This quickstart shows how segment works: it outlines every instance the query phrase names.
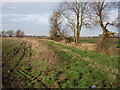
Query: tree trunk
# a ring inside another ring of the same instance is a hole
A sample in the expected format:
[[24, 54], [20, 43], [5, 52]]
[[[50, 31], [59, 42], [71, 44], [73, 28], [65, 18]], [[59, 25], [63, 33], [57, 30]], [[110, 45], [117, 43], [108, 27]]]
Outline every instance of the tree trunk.
[[102, 51], [105, 50], [103, 51], [107, 50], [108, 46], [107, 48], [107, 44], [108, 40], [107, 42], [108, 37], [109, 37], [107, 33], [109, 32], [105, 27], [103, 24], [101, 15], [100, 17], [100, 25], [103, 31], [103, 33], [97, 45], [97, 47], [98, 51]]
[[75, 33], [75, 26], [74, 29], [74, 39], [73, 37], [74, 42], [76, 42]]
[[107, 35], [107, 31], [104, 31], [100, 39], [100, 42], [103, 42], [108, 36]]
[[103, 33], [100, 39], [100, 42], [103, 42], [106, 37], [107, 39], [107, 34], [108, 30], [106, 28], [103, 24], [101, 12], [100, 13], [100, 25], [103, 31]]
[[[81, 29], [82, 29], [83, 17], [83, 10], [84, 12], [83, 7], [82, 5], [81, 7], [81, 16], [79, 29], [79, 34], [78, 35], [80, 36]], [[81, 4], [83, 5], [83, 3]], [[78, 40], [79, 42], [79, 39]]]
[[83, 19], [83, 15], [84, 7], [82, 1], [81, 4], [82, 5], [81, 8], [81, 15], [80, 22], [80, 26], [79, 23], [79, 10], [78, 8], [77, 19], [77, 32], [78, 30], [77, 35], [77, 40], [76, 40], [78, 44], [79, 42], [79, 40], [80, 32], [82, 28]]
[[100, 39], [101, 42], [106, 38], [108, 37], [107, 33], [109, 32], [105, 27], [103, 24], [101, 15], [100, 17], [100, 24], [103, 31], [103, 33]]
[[67, 37], [66, 37], [61, 33], [59, 28], [58, 27], [58, 32], [59, 32], [62, 38], [64, 38], [66, 43], [68, 42]]
[[79, 11], [78, 9], [77, 16], [77, 28], [76, 39], [77, 44], [79, 41]]

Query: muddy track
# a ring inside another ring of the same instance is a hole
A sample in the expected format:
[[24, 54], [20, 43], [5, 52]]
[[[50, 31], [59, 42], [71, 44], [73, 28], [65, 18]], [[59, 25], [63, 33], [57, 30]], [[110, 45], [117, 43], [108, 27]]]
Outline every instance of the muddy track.
[[[19, 60], [15, 66], [11, 66], [10, 61], [13, 57], [16, 57], [17, 54], [19, 53], [19, 49], [18, 48], [14, 48], [13, 51], [10, 51], [10, 53], [9, 54], [7, 53], [7, 56], [9, 56], [9, 57], [3, 56], [3, 64], [2, 64], [2, 67], [3, 67], [3, 72], [2, 73], [3, 73], [2, 79], [3, 78], [3, 85], [4, 85], [4, 87], [6, 87], [7, 88], [8, 87], [8, 88], [11, 87], [12, 84], [11, 83], [14, 81], [16, 76], [15, 75], [16, 75], [16, 71], [17, 69], [16, 70], [17, 66], [19, 64]], [[24, 54], [22, 55], [21, 60], [23, 59], [24, 56]], [[24, 53], [25, 53], [25, 50], [24, 50]], [[14, 49], [15, 49], [15, 50]], [[10, 54], [11, 54], [11, 55]], [[10, 56], [9, 55], [10, 55]], [[16, 80], [17, 80], [17, 79]]]
[[22, 55], [20, 58], [20, 59], [17, 63], [13, 68], [17, 67], [20, 61], [24, 58], [26, 50], [26, 48], [24, 48]]
[[[12, 56], [8, 58], [9, 60], [18, 54], [16, 53], [19, 53], [19, 50], [16, 48], [12, 53], [14, 54]], [[11, 55], [11, 52], [10, 52], [6, 54], [8, 55], [7, 56], [9, 56], [10, 53]], [[21, 46], [23, 43], [22, 41]], [[4, 57], [3, 60], [4, 62]]]
[[13, 53], [12, 57], [16, 55], [19, 51], [16, 49], [14, 51], [14, 55]]
[[[46, 84], [42, 82], [38, 77], [37, 75], [36, 77], [31, 75], [24, 71], [16, 71], [23, 76], [25, 77], [23, 78], [27, 78], [30, 83], [31, 81], [33, 86], [35, 83], [39, 83], [45, 88], [47, 88], [47, 86], [45, 85]], [[26, 77], [28, 76], [32, 78], [30, 78]]]
[[[19, 48], [15, 47], [17, 48], [13, 51], [12, 51], [13, 53], [11, 57], [9, 57], [5, 60], [4, 58], [4, 62], [7, 62], [6, 60], [7, 60], [11, 60], [14, 56], [15, 58], [18, 53], [23, 53], [20, 56], [20, 58], [14, 66], [10, 66], [9, 64], [5, 63], [4, 63], [4, 67], [5, 67], [7, 68], [3, 68], [9, 72], [5, 72], [3, 73], [7, 76], [3, 77], [5, 79], [2, 81], [6, 82], [4, 83], [5, 87], [9, 84], [10, 85], [6, 87], [11, 87], [11, 84], [9, 83], [13, 82], [13, 77], [15, 82], [16, 80], [17, 82], [17, 78], [15, 78], [13, 74], [19, 73], [19, 75], [21, 75], [25, 80], [26, 78], [27, 83], [28, 81], [30, 85], [30, 82], [33, 86], [38, 83], [42, 86], [39, 87], [47, 88], [47, 85], [46, 84], [42, 82], [42, 77], [41, 79], [40, 75], [35, 75], [35, 76], [31, 74], [30, 75], [30, 71], [25, 71], [17, 70], [22, 66], [19, 66], [19, 64], [21, 61], [22, 60], [26, 57], [28, 56], [28, 52], [27, 49], [28, 47], [30, 51], [32, 50], [32, 49], [36, 51], [36, 54], [34, 55], [32, 55], [32, 52], [30, 52], [29, 51], [29, 56], [32, 56], [31, 59], [31, 60], [34, 59], [34, 61], [31, 62], [36, 62], [35, 60], [44, 60], [52, 63], [53, 65], [56, 61], [55, 62], [56, 58], [54, 50], [51, 49], [48, 45], [43, 42], [40, 42], [34, 39], [29, 39], [23, 38], [19, 39], [15, 38], [9, 38], [9, 39], [17, 41], [20, 46], [24, 48], [19, 52]], [[32, 46], [27, 46], [27, 45], [31, 45]], [[28, 84], [25, 85], [28, 86]], [[8, 55], [10, 54], [9, 52]], [[49, 56], [46, 56], [47, 55]]]

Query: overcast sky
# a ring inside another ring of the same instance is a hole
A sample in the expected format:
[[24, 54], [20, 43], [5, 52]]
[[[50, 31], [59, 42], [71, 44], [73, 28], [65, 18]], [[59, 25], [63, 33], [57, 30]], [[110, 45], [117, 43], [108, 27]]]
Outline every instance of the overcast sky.
[[27, 34], [44, 35], [48, 35], [49, 33], [49, 17], [52, 13], [53, 9], [56, 8], [56, 7], [58, 3], [54, 2], [25, 2], [27, 3], [23, 2], [15, 3], [16, 2], [11, 2], [9, 3], [3, 3], [2, 6], [3, 4], [2, 11], [3, 9], [2, 15], [3, 29], [6, 30], [12, 29], [13, 30], [21, 29], [22, 30]]
[[[24, 34], [31, 35], [43, 35], [48, 36], [49, 34], [49, 18], [53, 11], [57, 6], [59, 2], [3, 2], [2, 5], [2, 7], [0, 5], [0, 8], [2, 8], [2, 14], [0, 13], [0, 16], [2, 16], [2, 21], [2, 25], [0, 23], [0, 27], [2, 26], [2, 31], [4, 28], [5, 32], [7, 30], [15, 30], [20, 29], [26, 33]], [[81, 32], [81, 36], [83, 36], [98, 35], [102, 33], [102, 30], [95, 30], [97, 31], [93, 30], [92, 31], [88, 30], [84, 30]], [[112, 11], [111, 12], [112, 16], [116, 16], [118, 11], [116, 10]], [[116, 32], [116, 30], [111, 29], [111, 30]]]

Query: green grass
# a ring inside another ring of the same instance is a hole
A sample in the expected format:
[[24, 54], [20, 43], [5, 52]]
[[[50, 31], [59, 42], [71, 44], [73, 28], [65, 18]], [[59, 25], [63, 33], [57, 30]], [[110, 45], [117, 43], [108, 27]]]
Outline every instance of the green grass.
[[[55, 50], [59, 58], [59, 60], [60, 61], [56, 62], [60, 64], [57, 66], [52, 65], [47, 62], [43, 60], [35, 60], [35, 58], [30, 58], [35, 55], [36, 55], [36, 52], [30, 48], [28, 47], [32, 44], [28, 44], [24, 42], [21, 46], [17, 44], [19, 43], [19, 41], [15, 41], [3, 40], [3, 52], [4, 60], [3, 62], [5, 65], [15, 69], [16, 72], [13, 72], [15, 75], [16, 76], [11, 84], [13, 84], [10, 86], [16, 87], [18, 84], [18, 87], [31, 88], [57, 88], [88, 88], [93, 85], [97, 85], [97, 88], [118, 87], [117, 85], [118, 71], [117, 73], [118, 67], [118, 56], [115, 56], [113, 57], [109, 55], [106, 55], [102, 53], [97, 53], [93, 51], [83, 51], [78, 49], [74, 47], [64, 45], [50, 41], [47, 40], [41, 41], [47, 44], [54, 50]], [[26, 48], [24, 58], [20, 59], [22, 57], [24, 48]], [[19, 52], [14, 56], [13, 57], [14, 53], [15, 50], [19, 50]], [[3, 74], [5, 75], [8, 74], [4, 72]], [[7, 68], [3, 68], [4, 71]], [[16, 80], [17, 78], [17, 82]]]
[[[80, 37], [79, 40], [80, 38], [80, 42], [87, 43], [89, 43], [94, 44], [98, 42], [100, 38], [94, 38], [90, 37], [92, 38], [86, 37]], [[119, 41], [118, 43], [118, 38], [110, 38], [110, 43], [108, 44], [112, 45], [116, 45], [114, 46], [119, 47], [119, 43], [118, 45]]]
[[79, 38], [80, 42], [89, 43], [95, 43], [100, 39], [98, 38], [91, 38], [85, 37], [81, 37]]
[[[59, 81], [54, 83], [58, 83], [60, 87], [73, 87], [71, 88], [78, 87], [83, 87], [81, 88], [89, 87], [94, 84], [98, 85], [98, 87], [116, 87], [116, 85], [115, 85], [117, 78], [116, 80], [118, 73], [117, 74], [118, 62], [118, 57], [112, 57], [108, 55], [106, 55], [99, 53], [92, 52], [82, 51], [74, 47], [70, 47], [66, 46], [56, 43], [55, 43], [51, 41], [44, 41], [46, 42], [54, 47], [54, 49], [56, 49], [57, 53], [61, 58], [62, 63], [63, 61], [63, 65], [56, 71], [59, 71], [64, 72], [59, 76], [63, 76], [65, 77], [64, 80], [57, 80]], [[86, 61], [82, 59], [85, 57], [90, 59], [90, 61]], [[67, 52], [65, 52], [61, 50], [66, 49], [71, 50]], [[75, 57], [75, 54], [81, 55], [76, 57]], [[71, 53], [72, 51], [72, 55]], [[115, 75], [115, 79], [114, 77]], [[98, 67], [99, 66], [101, 67]]]

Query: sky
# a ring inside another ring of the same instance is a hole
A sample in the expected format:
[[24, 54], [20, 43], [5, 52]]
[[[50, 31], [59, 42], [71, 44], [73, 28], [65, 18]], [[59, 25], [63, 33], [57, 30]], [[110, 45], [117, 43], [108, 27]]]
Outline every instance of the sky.
[[[26, 35], [34, 35], [49, 36], [49, 18], [55, 8], [58, 6], [59, 2], [43, 2], [44, 1], [42, 0], [42, 2], [30, 2], [31, 1], [23, 2], [15, 2], [13, 1], [15, 0], [10, 0], [14, 2], [9, 2], [7, 0], [2, 3], [2, 7], [1, 6], [0, 4], [0, 8], [2, 8], [2, 10], [2, 14], [0, 11], [0, 17], [2, 17], [2, 24], [0, 24], [0, 30], [5, 30], [5, 31], [9, 30], [13, 30], [15, 31], [19, 29], [25, 32]], [[86, 29], [81, 31], [81, 36], [96, 36], [102, 33], [102, 30], [98, 29], [100, 30], [95, 29], [97, 30], [86, 30]], [[116, 15], [118, 11], [117, 10], [113, 10], [112, 12], [111, 10], [111, 15], [114, 16]], [[111, 30], [117, 32], [117, 30], [114, 30], [109, 27]], [[48, 0], [44, 0], [46, 1]]]
[[49, 18], [52, 13], [52, 11], [53, 11], [55, 7], [56, 9], [57, 3], [55, 2], [12, 2], [8, 3], [8, 1], [6, 4], [6, 2], [1, 5], [3, 5], [2, 10], [2, 19], [3, 29], [6, 30], [15, 30], [19, 29], [24, 31], [26, 33], [24, 34], [30, 35], [28, 34], [32, 35], [30, 34], [37, 35], [45, 35], [45, 36], [49, 34]]

